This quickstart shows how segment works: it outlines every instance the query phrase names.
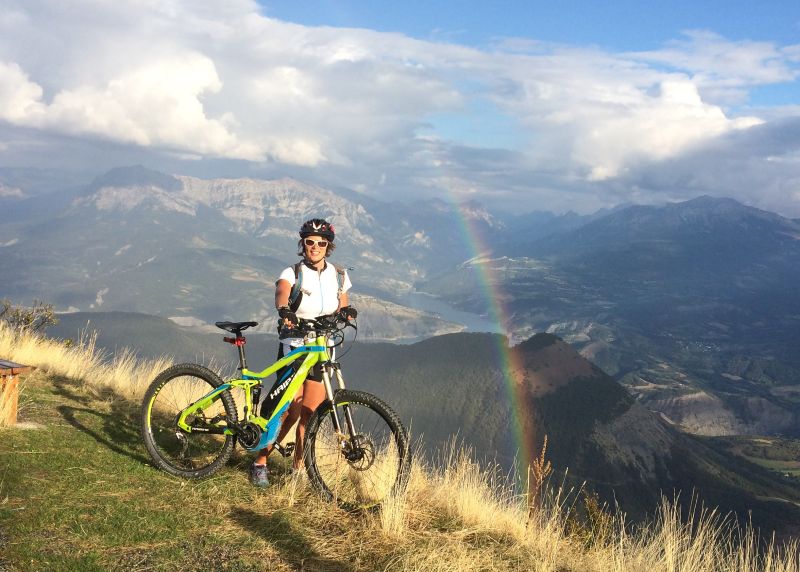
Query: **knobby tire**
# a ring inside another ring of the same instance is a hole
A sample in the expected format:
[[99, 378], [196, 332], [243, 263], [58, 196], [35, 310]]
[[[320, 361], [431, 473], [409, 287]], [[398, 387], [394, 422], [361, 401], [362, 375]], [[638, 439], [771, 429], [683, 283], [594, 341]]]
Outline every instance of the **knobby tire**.
[[[177, 417], [182, 410], [223, 383], [219, 376], [206, 367], [196, 364], [177, 364], [160, 373], [151, 384], [144, 396], [141, 415], [141, 435], [146, 448], [155, 466], [172, 475], [193, 479], [204, 478], [214, 473], [227, 463], [235, 444], [235, 436], [181, 431], [177, 427]], [[237, 408], [230, 392], [224, 390], [212, 404], [211, 411], [201, 412], [206, 420], [223, 413], [229, 423], [236, 423], [238, 419]]]

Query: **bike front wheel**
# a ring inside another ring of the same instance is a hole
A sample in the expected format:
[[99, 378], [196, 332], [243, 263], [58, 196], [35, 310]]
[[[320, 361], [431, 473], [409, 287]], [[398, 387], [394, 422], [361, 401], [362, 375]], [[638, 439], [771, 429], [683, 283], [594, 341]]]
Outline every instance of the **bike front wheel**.
[[[399, 494], [405, 486], [410, 468], [410, 453], [407, 433], [396, 413], [382, 401], [373, 395], [359, 391], [337, 390], [334, 395], [334, 403], [327, 401], [320, 405], [308, 422], [306, 432], [304, 453], [305, 463], [311, 484], [326, 498], [349, 510], [367, 510], [377, 508], [387, 497]], [[341, 433], [337, 432], [334, 420], [334, 410], [341, 425]]]
[[[143, 400], [141, 419], [141, 433], [146, 448], [156, 467], [170, 474], [186, 478], [202, 478], [210, 475], [227, 463], [235, 444], [235, 436], [196, 431], [184, 431], [176, 424], [182, 411], [223, 383], [214, 372], [197, 364], [179, 364], [169, 368], [158, 375], [148, 389]], [[191, 425], [202, 428], [235, 424], [238, 419], [236, 405], [230, 392], [224, 391], [204, 410], [199, 410], [186, 421]]]

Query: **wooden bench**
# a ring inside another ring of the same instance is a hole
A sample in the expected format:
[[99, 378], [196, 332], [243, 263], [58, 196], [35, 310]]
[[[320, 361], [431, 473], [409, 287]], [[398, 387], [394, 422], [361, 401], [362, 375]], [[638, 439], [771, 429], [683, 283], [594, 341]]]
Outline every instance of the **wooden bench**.
[[15, 425], [17, 421], [19, 386], [19, 374], [30, 372], [36, 368], [32, 366], [28, 366], [6, 360], [0, 359], [0, 427], [6, 427]]

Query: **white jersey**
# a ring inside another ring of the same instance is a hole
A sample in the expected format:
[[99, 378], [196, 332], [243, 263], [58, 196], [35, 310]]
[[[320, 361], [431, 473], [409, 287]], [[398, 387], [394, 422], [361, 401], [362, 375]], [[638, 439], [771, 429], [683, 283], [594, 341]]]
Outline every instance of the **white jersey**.
[[[339, 306], [339, 298], [340, 294], [348, 291], [352, 286], [348, 275], [345, 270], [340, 291], [336, 267], [326, 262], [325, 267], [320, 272], [302, 263], [300, 265], [300, 271], [302, 275], [301, 287], [302, 295], [299, 307], [295, 313], [300, 319], [313, 319], [323, 315], [335, 313]], [[293, 287], [295, 283], [294, 266], [289, 266], [280, 274], [279, 279], [286, 280]]]

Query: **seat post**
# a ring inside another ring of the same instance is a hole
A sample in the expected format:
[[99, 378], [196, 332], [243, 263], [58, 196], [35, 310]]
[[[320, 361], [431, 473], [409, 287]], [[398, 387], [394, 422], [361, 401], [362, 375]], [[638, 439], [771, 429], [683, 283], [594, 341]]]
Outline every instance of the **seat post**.
[[239, 357], [239, 370], [244, 370], [247, 366], [244, 348], [246, 341], [245, 337], [242, 335], [242, 331], [250, 327], [254, 327], [259, 324], [253, 321], [247, 322], [238, 322], [220, 321], [214, 323], [217, 327], [235, 335], [235, 337], [224, 337], [223, 341], [237, 346]]
[[240, 338], [242, 343], [237, 343], [237, 349], [238, 349], [240, 365], [239, 369], [242, 370], [247, 368], [245, 353], [244, 348], [244, 344], [245, 338], [239, 334], [237, 337], [237, 342]]

